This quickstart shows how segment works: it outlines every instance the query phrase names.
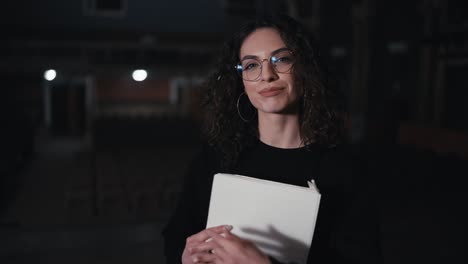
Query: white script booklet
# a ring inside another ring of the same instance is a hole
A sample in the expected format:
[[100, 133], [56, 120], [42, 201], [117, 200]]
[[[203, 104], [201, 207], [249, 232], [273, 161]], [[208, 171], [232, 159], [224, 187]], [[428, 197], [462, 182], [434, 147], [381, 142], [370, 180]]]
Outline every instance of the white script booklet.
[[321, 196], [313, 181], [308, 183], [309, 188], [305, 187], [264, 180], [239, 175], [225, 174], [218, 173], [214, 176], [207, 223], [207, 227], [211, 227], [224, 224], [233, 226], [232, 232], [242, 238], [247, 239], [256, 244], [258, 248], [268, 255], [273, 257], [279, 261], [287, 263], [306, 263], [315, 227]]

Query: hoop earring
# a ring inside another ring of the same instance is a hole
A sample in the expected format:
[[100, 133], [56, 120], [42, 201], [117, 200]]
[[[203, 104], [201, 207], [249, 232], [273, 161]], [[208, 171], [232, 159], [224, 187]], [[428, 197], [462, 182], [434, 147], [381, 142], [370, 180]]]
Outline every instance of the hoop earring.
[[244, 93], [243, 91], [239, 96], [237, 100], [237, 104], [236, 104], [239, 117], [245, 122], [249, 122], [252, 121], [253, 118], [255, 114], [255, 110], [253, 113], [251, 117], [249, 118], [251, 119], [247, 119], [242, 116], [240, 109], [240, 100], [242, 96], [242, 95], [246, 95], [245, 91]]

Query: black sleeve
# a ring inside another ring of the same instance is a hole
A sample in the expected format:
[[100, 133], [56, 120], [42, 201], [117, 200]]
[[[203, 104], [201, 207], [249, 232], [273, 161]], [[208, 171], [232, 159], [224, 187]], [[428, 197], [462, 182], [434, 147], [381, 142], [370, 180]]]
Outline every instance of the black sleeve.
[[162, 234], [164, 241], [164, 253], [166, 258], [166, 262], [172, 264], [177, 263], [181, 263], [181, 258], [187, 237], [199, 232], [205, 228], [211, 190], [212, 179], [214, 170], [213, 165], [214, 161], [206, 147], [202, 147], [198, 153], [192, 160], [184, 179], [182, 190], [175, 209], [167, 224], [163, 230]]

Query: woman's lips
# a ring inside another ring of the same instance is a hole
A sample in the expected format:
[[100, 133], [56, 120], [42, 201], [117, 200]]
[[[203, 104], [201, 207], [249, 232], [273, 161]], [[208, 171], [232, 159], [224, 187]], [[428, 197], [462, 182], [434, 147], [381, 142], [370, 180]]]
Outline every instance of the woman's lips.
[[259, 94], [264, 97], [270, 97], [275, 96], [282, 92], [283, 90], [283, 88], [275, 87], [271, 87], [273, 88], [266, 88], [260, 91]]

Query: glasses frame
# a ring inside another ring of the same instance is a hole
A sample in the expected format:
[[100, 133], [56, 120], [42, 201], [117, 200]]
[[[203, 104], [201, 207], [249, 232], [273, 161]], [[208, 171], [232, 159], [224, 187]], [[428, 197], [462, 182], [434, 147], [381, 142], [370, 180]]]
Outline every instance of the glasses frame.
[[[248, 58], [251, 59], [255, 60], [260, 63], [258, 64], [260, 65], [260, 69], [259, 73], [257, 77], [251, 80], [247, 79], [245, 79], [243, 75], [243, 71], [242, 62], [246, 60], [246, 59], [241, 60], [241, 61], [234, 66], [235, 69], [242, 79], [246, 81], [258, 81], [263, 71], [263, 62], [266, 61], [270, 64], [276, 73], [285, 73], [291, 70], [296, 62], [296, 58], [294, 53], [291, 49], [287, 48], [282, 48], [273, 52], [269, 58], [260, 59], [258, 58]], [[292, 62], [290, 68], [284, 71], [278, 71], [273, 61], [271, 60], [276, 57], [274, 56], [284, 51], [288, 51], [292, 56]]]

